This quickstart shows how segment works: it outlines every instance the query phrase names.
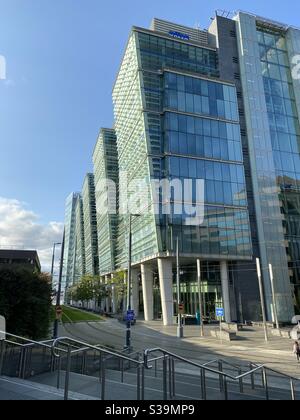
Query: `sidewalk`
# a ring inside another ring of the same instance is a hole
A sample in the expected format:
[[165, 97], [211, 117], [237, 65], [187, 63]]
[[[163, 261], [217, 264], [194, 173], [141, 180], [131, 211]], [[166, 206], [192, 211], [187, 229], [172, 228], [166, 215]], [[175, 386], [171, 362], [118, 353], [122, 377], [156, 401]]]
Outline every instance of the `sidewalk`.
[[[224, 358], [229, 357], [234, 359], [238, 362], [252, 362], [260, 364], [264, 364], [274, 369], [287, 374], [300, 377], [300, 366], [297, 362], [292, 352], [293, 344], [293, 340], [280, 337], [274, 337], [269, 331], [269, 343], [265, 342], [263, 328], [254, 327], [245, 327], [245, 330], [237, 333], [238, 340], [230, 342], [221, 341], [210, 336], [210, 330], [219, 328], [216, 325], [212, 326], [205, 326], [205, 337], [200, 338], [200, 326], [184, 326], [184, 338], [181, 343], [188, 344], [198, 347], [201, 360], [206, 357], [207, 361], [211, 360], [210, 351], [217, 357]], [[156, 322], [146, 323], [139, 320], [139, 325], [141, 329], [146, 329], [158, 334], [163, 334], [168, 337], [175, 339], [177, 331], [177, 326], [170, 326], [166, 327], [160, 322]], [[205, 349], [206, 356], [202, 357], [202, 348]]]

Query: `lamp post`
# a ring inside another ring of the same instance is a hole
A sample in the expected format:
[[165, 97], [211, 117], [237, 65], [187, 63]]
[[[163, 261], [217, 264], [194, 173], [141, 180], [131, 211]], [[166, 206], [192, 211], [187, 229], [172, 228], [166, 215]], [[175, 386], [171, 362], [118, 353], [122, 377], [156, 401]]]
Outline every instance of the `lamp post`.
[[[58, 286], [58, 290], [56, 300], [56, 308], [60, 307], [61, 301], [62, 279], [63, 266], [64, 258], [65, 238], [65, 231], [64, 229], [63, 238], [61, 252], [60, 266], [59, 279]], [[56, 314], [56, 320], [55, 318], [54, 325], [53, 337], [55, 340], [58, 336], [58, 318]]]
[[273, 301], [273, 309], [276, 326], [277, 330], [280, 330], [280, 326], [278, 316], [277, 302], [276, 299], [275, 290], [274, 279], [273, 268], [272, 264], [269, 264], [269, 269], [271, 285]]
[[176, 255], [177, 275], [177, 296], [178, 316], [178, 322], [177, 333], [177, 337], [181, 339], [184, 337], [183, 325], [182, 318], [181, 309], [180, 311], [181, 299], [180, 280], [180, 271], [179, 252], [179, 238], [177, 238], [176, 247]]
[[198, 285], [198, 289], [199, 303], [200, 321], [200, 325], [201, 337], [204, 337], [204, 320], [203, 301], [202, 291], [201, 276], [201, 262], [199, 258], [197, 261]]
[[126, 334], [126, 340], [125, 349], [126, 349], [130, 352], [132, 347], [131, 346], [131, 324], [132, 322], [129, 316], [129, 314], [131, 310], [131, 288], [132, 280], [131, 276], [132, 272], [131, 266], [132, 264], [132, 217], [140, 217], [140, 215], [138, 214], [129, 214], [129, 230], [128, 251], [128, 270], [127, 291], [127, 313]]
[[265, 341], [268, 343], [268, 335], [267, 322], [266, 311], [265, 302], [264, 289], [262, 280], [262, 276], [260, 259], [258, 257], [256, 260], [257, 270], [257, 272], [259, 284], [260, 296], [262, 313], [264, 328]]
[[60, 243], [54, 243], [53, 248], [52, 258], [51, 273], [52, 286], [53, 288], [54, 276], [54, 270], [55, 256], [56, 246], [60, 246], [62, 244]]

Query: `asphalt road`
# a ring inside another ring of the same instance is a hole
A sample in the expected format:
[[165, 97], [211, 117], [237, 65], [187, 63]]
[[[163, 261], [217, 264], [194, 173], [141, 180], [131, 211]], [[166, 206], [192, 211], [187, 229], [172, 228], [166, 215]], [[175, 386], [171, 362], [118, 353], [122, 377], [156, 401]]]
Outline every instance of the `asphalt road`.
[[[132, 343], [135, 351], [141, 351], [148, 348], [158, 347], [163, 348], [186, 358], [203, 363], [219, 358], [224, 358], [232, 363], [245, 364], [251, 361], [258, 364], [264, 364], [279, 371], [300, 378], [300, 366], [295, 359], [292, 353], [293, 341], [281, 338], [272, 337], [267, 345], [264, 341], [263, 330], [250, 328], [243, 332], [239, 333], [239, 341], [228, 343], [218, 341], [210, 337], [210, 327], [206, 327], [206, 338], [200, 338], [199, 327], [185, 327], [185, 337], [182, 341], [176, 337], [176, 327], [163, 327], [160, 322], [153, 322], [149, 324], [139, 321], [132, 329]], [[95, 323], [64, 324], [60, 326], [60, 336], [66, 336], [92, 344], [100, 344], [106, 346], [112, 346], [118, 350], [123, 349], [125, 342], [125, 325], [113, 319], [109, 319], [105, 322]]]

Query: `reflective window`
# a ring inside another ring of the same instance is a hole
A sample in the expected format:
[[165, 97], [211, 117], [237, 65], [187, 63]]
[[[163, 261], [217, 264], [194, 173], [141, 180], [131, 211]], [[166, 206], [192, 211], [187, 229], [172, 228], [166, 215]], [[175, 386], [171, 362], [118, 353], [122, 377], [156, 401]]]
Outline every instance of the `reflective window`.
[[237, 104], [236, 87], [216, 82], [193, 78], [189, 76], [176, 75], [167, 71], [165, 74], [165, 98], [164, 102], [166, 107], [173, 110], [178, 110], [183, 112], [207, 115], [235, 121], [239, 120]]

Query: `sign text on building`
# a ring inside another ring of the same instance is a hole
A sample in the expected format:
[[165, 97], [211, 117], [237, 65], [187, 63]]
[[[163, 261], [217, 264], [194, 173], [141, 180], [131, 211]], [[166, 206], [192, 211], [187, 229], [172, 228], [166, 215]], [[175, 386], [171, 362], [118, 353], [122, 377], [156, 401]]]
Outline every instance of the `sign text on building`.
[[174, 37], [177, 38], [184, 40], [190, 40], [190, 36], [186, 34], [181, 33], [176, 31], [170, 31], [169, 34]]

